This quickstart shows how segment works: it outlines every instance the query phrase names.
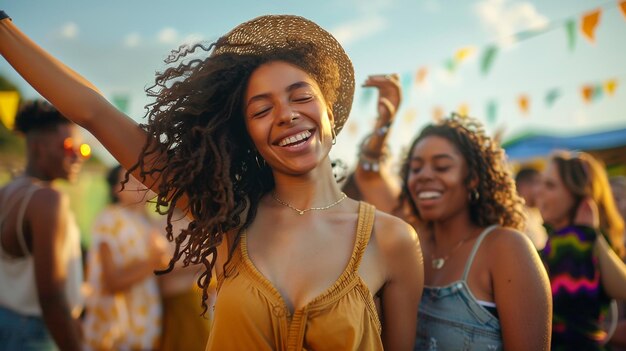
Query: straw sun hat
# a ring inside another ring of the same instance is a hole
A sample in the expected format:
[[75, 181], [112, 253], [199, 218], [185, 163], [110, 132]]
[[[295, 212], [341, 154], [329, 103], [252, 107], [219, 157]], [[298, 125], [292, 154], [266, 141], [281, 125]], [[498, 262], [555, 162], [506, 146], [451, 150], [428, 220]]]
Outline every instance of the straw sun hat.
[[[341, 131], [349, 115], [352, 104], [355, 84], [353, 67], [351, 61], [337, 40], [328, 32], [313, 22], [300, 16], [288, 15], [264, 15], [240, 24], [217, 41], [215, 49], [212, 55], [218, 55], [226, 53], [262, 55], [269, 54], [278, 49], [288, 49], [294, 42], [308, 44], [315, 47], [311, 64], [318, 64], [314, 57], [327, 57], [331, 60], [320, 60], [320, 63], [331, 61], [333, 67], [320, 67], [320, 71], [334, 69], [339, 77], [339, 83], [336, 89], [336, 97], [332, 107], [335, 120], [334, 127], [336, 134]], [[320, 77], [313, 77], [320, 83]]]

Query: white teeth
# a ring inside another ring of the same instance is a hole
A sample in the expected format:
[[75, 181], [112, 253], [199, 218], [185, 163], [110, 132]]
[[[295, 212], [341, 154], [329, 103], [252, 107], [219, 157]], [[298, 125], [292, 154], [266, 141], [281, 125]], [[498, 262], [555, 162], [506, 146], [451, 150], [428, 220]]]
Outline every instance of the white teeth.
[[441, 196], [441, 192], [435, 191], [423, 191], [418, 194], [418, 198], [421, 199], [433, 199], [438, 198]]
[[307, 130], [292, 136], [282, 139], [278, 144], [279, 146], [283, 146], [295, 143], [302, 140], [309, 138], [311, 136], [311, 132]]

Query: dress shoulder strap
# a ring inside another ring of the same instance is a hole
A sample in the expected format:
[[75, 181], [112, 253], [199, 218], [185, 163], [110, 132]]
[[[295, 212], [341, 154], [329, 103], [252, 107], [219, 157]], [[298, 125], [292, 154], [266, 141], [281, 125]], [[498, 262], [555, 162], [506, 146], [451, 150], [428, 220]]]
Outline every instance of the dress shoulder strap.
[[464, 271], [462, 276], [462, 280], [465, 281], [468, 275], [472, 264], [476, 254], [484, 238], [496, 228], [499, 226], [495, 224], [484, 229], [479, 236], [475, 243], [466, 263]]
[[356, 243], [352, 257], [353, 265], [353, 271], [357, 271], [364, 252], [369, 242], [373, 228], [376, 210], [374, 206], [365, 202], [359, 202], [359, 212], [357, 224]]

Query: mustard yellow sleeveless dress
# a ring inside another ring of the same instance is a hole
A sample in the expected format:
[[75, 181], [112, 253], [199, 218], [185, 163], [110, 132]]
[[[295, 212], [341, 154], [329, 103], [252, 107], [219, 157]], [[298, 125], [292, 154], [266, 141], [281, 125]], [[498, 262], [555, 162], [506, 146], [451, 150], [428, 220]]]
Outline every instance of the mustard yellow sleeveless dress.
[[290, 313], [278, 291], [271, 284], [255, 267], [248, 256], [245, 233], [243, 234], [231, 260], [225, 269], [226, 273], [218, 277], [218, 288], [213, 325], [206, 350], [382, 350], [381, 327], [371, 293], [358, 273], [358, 268], [372, 231], [375, 209], [371, 205], [360, 202], [356, 240], [350, 261], [338, 280], [324, 292], [302, 308]]

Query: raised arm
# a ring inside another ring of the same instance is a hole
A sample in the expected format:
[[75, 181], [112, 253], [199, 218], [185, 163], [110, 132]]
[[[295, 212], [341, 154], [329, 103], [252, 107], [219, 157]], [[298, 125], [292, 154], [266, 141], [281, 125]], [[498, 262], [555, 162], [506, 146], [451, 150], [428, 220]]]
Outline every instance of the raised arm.
[[[88, 130], [105, 146], [124, 168], [128, 169], [136, 163], [146, 139], [146, 135], [134, 121], [111, 105], [92, 84], [58, 60], [53, 57], [26, 36], [9, 18], [0, 20], [0, 53], [27, 82], [49, 101], [65, 116]], [[154, 182], [149, 179], [145, 182], [154, 189]]]
[[401, 100], [401, 90], [398, 76], [394, 74], [390, 75], [370, 75], [363, 85], [367, 87], [372, 87], [378, 89], [378, 117], [373, 132], [366, 137], [359, 151], [359, 160], [354, 172], [354, 180], [363, 200], [372, 204], [382, 211], [390, 213], [395, 209], [400, 191], [399, 183], [385, 162], [385, 143], [392, 123]]

